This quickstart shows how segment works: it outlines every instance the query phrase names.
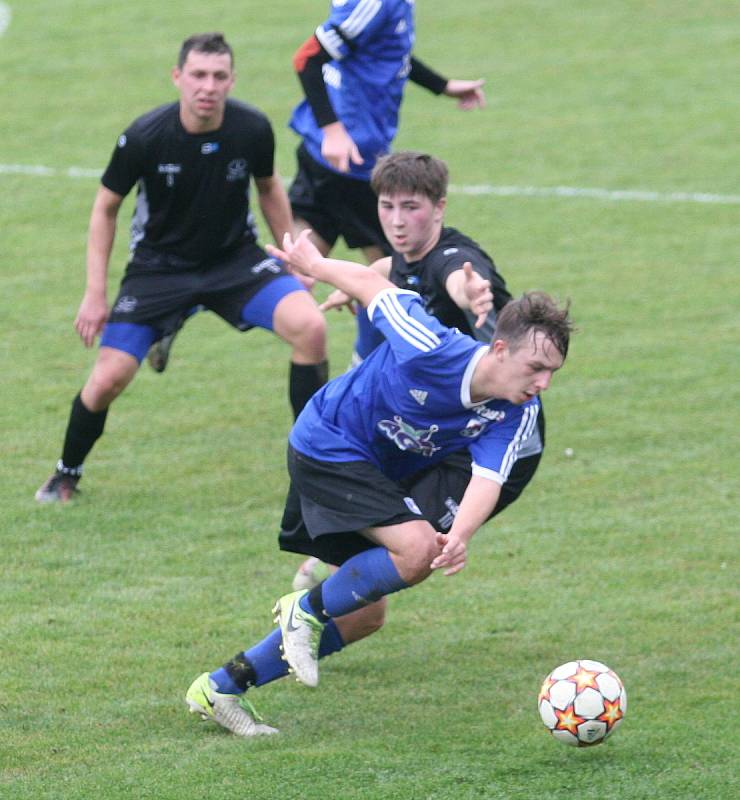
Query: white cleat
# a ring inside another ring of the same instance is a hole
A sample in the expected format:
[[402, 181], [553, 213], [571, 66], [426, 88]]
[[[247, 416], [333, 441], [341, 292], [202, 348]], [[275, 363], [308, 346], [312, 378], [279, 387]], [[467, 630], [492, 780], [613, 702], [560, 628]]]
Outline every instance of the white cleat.
[[252, 705], [244, 696], [218, 693], [209, 677], [209, 673], [205, 672], [192, 683], [186, 694], [186, 701], [191, 713], [197, 713], [205, 720], [212, 720], [237, 735], [247, 737], [279, 733], [277, 729], [262, 723], [261, 718]]

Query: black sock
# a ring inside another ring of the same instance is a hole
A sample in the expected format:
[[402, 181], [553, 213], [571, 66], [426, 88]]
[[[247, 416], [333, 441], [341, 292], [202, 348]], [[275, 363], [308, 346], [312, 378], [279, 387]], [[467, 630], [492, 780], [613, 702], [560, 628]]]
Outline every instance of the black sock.
[[318, 364], [310, 365], [296, 364], [291, 362], [290, 366], [289, 389], [289, 395], [294, 417], [298, 416], [312, 395], [328, 381], [328, 362], [324, 361]]
[[225, 664], [223, 668], [241, 692], [245, 691], [251, 686], [255, 686], [257, 679], [256, 673], [251, 663], [245, 657], [243, 652], [236, 655], [232, 660]]
[[98, 412], [92, 412], [87, 409], [78, 393], [73, 402], [63, 447], [61, 461], [65, 469], [71, 471], [79, 470], [86, 457], [103, 431], [108, 409]]
[[320, 622], [325, 623], [330, 619], [324, 612], [322, 589], [323, 581], [321, 583], [311, 589], [306, 597], [306, 601], [311, 610], [314, 615]]

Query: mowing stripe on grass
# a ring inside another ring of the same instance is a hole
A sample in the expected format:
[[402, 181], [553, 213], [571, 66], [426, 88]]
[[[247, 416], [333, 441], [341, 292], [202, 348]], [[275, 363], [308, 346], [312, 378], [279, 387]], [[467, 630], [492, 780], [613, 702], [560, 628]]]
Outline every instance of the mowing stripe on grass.
[[[499, 186], [484, 184], [480, 185], [449, 185], [450, 194], [510, 196], [519, 197], [556, 197], [610, 201], [625, 201], [667, 203], [674, 203], [678, 202], [733, 205], [740, 204], [740, 195], [732, 195], [698, 192], [660, 192], [648, 190], [612, 190], [604, 188], [573, 187], [567, 186], [544, 187], [526, 186]], [[57, 168], [40, 165], [0, 164], [0, 174], [14, 174], [41, 177], [96, 178], [101, 176], [103, 170], [79, 167]]]

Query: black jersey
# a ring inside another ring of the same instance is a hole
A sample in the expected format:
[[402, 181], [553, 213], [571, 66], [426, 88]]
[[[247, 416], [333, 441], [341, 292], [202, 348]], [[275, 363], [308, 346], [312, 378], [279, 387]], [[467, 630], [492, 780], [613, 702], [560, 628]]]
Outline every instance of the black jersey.
[[226, 101], [223, 123], [218, 130], [202, 134], [189, 134], [181, 125], [178, 102], [159, 107], [140, 117], [121, 135], [101, 181], [105, 187], [124, 197], [138, 183], [137, 198], [131, 229], [131, 248], [167, 256], [170, 263], [185, 268], [199, 267], [216, 260], [243, 243], [256, 241], [256, 228], [249, 204], [250, 177], [268, 177], [273, 175], [274, 137], [270, 122], [262, 112], [246, 104], [230, 99]]
[[[448, 327], [454, 327], [471, 336], [486, 343], [491, 341], [495, 324], [496, 313], [511, 299], [504, 280], [497, 272], [493, 261], [476, 242], [453, 228], [445, 227], [433, 249], [419, 261], [407, 263], [401, 254], [394, 252], [391, 259], [390, 281], [399, 287], [413, 290], [422, 296], [426, 310]], [[460, 269], [466, 261], [471, 262], [474, 270], [491, 283], [491, 289], [494, 295], [494, 306], [482, 328], [475, 328], [476, 315], [459, 308], [446, 290], [445, 283], [450, 274]]]

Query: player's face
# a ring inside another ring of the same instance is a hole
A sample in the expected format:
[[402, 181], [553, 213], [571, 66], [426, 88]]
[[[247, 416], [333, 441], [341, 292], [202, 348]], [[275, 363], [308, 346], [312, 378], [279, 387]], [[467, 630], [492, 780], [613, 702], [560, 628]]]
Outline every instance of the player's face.
[[380, 194], [378, 201], [378, 214], [384, 232], [393, 249], [402, 254], [407, 262], [417, 261], [427, 254], [438, 241], [446, 202], [444, 198], [435, 204], [427, 197], [419, 194], [399, 193], [394, 195]]
[[227, 54], [207, 53], [191, 50], [182, 68], [175, 67], [173, 71], [173, 81], [180, 92], [180, 101], [181, 117], [184, 127], [190, 132], [203, 132], [216, 129], [221, 125], [226, 99], [233, 85], [235, 76], [232, 68], [231, 57]]
[[564, 358], [552, 342], [541, 332], [534, 332], [527, 341], [512, 352], [505, 341], [495, 340], [493, 347], [493, 354], [497, 360], [496, 369], [496, 382], [499, 389], [495, 396], [509, 401], [515, 404], [521, 404], [547, 390], [554, 374], [563, 364]]

